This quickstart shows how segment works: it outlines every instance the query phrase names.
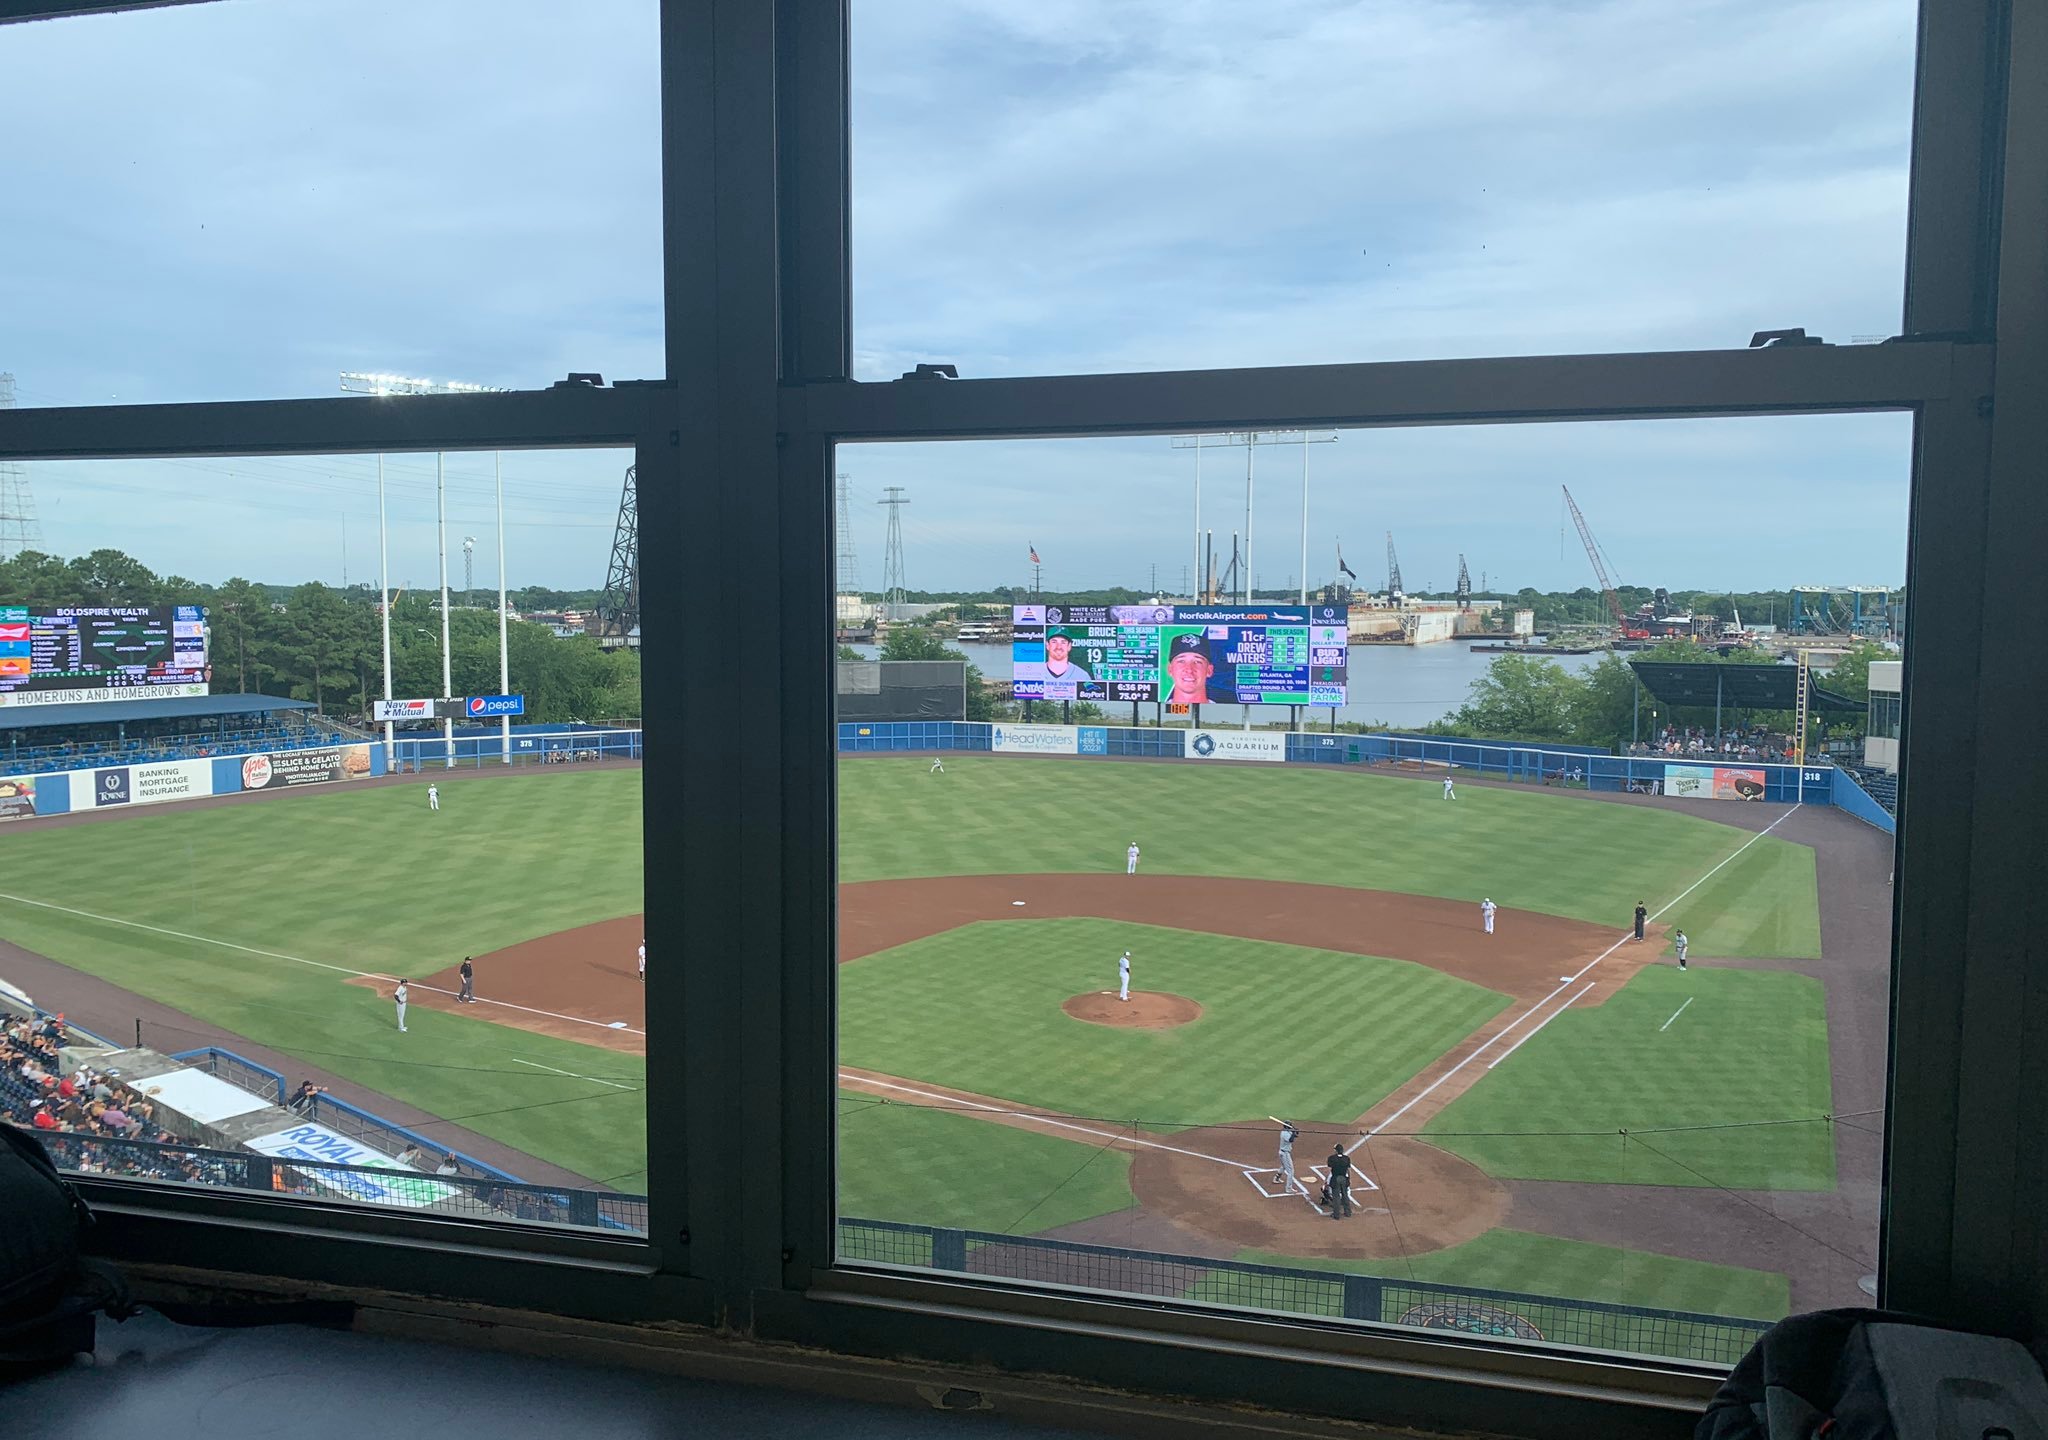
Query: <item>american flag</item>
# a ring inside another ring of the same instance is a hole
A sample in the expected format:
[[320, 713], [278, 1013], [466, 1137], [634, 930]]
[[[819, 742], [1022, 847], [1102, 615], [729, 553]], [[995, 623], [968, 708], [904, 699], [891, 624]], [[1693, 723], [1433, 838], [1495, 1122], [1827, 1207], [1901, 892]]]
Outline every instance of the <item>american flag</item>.
[[1037, 565], [1042, 563], [1034, 545], [1029, 547], [1029, 553], [1030, 563]]

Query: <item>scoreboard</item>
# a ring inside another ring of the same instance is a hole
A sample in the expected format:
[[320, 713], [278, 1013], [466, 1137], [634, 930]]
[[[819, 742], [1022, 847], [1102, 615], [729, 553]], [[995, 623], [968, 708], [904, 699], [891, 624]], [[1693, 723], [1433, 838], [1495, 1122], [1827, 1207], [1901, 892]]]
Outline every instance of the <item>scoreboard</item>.
[[66, 703], [207, 695], [209, 688], [205, 611], [197, 606], [118, 607], [44, 607], [0, 606], [0, 706]]
[[1342, 606], [1211, 607], [1207, 606], [1072, 606], [1051, 604], [1013, 607], [1013, 693], [1017, 698], [1104, 701], [1150, 701], [1180, 704], [1225, 703], [1338, 706], [1347, 703], [1348, 617]]

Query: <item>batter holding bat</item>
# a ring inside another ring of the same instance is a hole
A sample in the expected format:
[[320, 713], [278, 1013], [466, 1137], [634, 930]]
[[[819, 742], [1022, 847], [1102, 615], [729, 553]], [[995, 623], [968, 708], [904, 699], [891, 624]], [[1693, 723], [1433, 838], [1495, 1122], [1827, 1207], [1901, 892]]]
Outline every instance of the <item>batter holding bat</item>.
[[1278, 1148], [1279, 1169], [1284, 1191], [1290, 1193], [1298, 1193], [1309, 1199], [1309, 1193], [1296, 1174], [1293, 1155], [1293, 1146], [1300, 1133], [1299, 1129], [1291, 1122], [1269, 1115], [1270, 1119], [1281, 1127]]

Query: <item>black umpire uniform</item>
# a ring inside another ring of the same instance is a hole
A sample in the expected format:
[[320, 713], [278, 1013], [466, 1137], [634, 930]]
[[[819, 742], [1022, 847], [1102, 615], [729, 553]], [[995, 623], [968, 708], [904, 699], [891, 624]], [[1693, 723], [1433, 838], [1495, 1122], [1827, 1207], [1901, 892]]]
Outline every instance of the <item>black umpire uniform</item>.
[[1351, 1204], [1349, 1190], [1349, 1172], [1351, 1161], [1340, 1145], [1335, 1146], [1327, 1162], [1329, 1174], [1328, 1195], [1332, 1218], [1345, 1218], [1351, 1214]]
[[1635, 941], [1642, 941], [1645, 937], [1645, 927], [1647, 915], [1646, 905], [1640, 901], [1633, 911], [1633, 932]]

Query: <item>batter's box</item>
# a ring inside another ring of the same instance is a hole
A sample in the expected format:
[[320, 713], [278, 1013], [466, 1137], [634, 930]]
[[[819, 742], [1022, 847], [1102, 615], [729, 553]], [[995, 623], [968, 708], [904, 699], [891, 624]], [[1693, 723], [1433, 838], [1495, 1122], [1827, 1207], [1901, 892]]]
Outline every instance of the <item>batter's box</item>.
[[[1276, 1199], [1300, 1195], [1301, 1191], [1288, 1188], [1283, 1173], [1275, 1169], [1249, 1170], [1241, 1172], [1264, 1199]], [[1329, 1178], [1326, 1166], [1314, 1165], [1299, 1173], [1311, 1199], [1320, 1193]], [[1380, 1187], [1360, 1169], [1353, 1166], [1351, 1187], [1354, 1196], [1366, 1191], [1377, 1191]]]

